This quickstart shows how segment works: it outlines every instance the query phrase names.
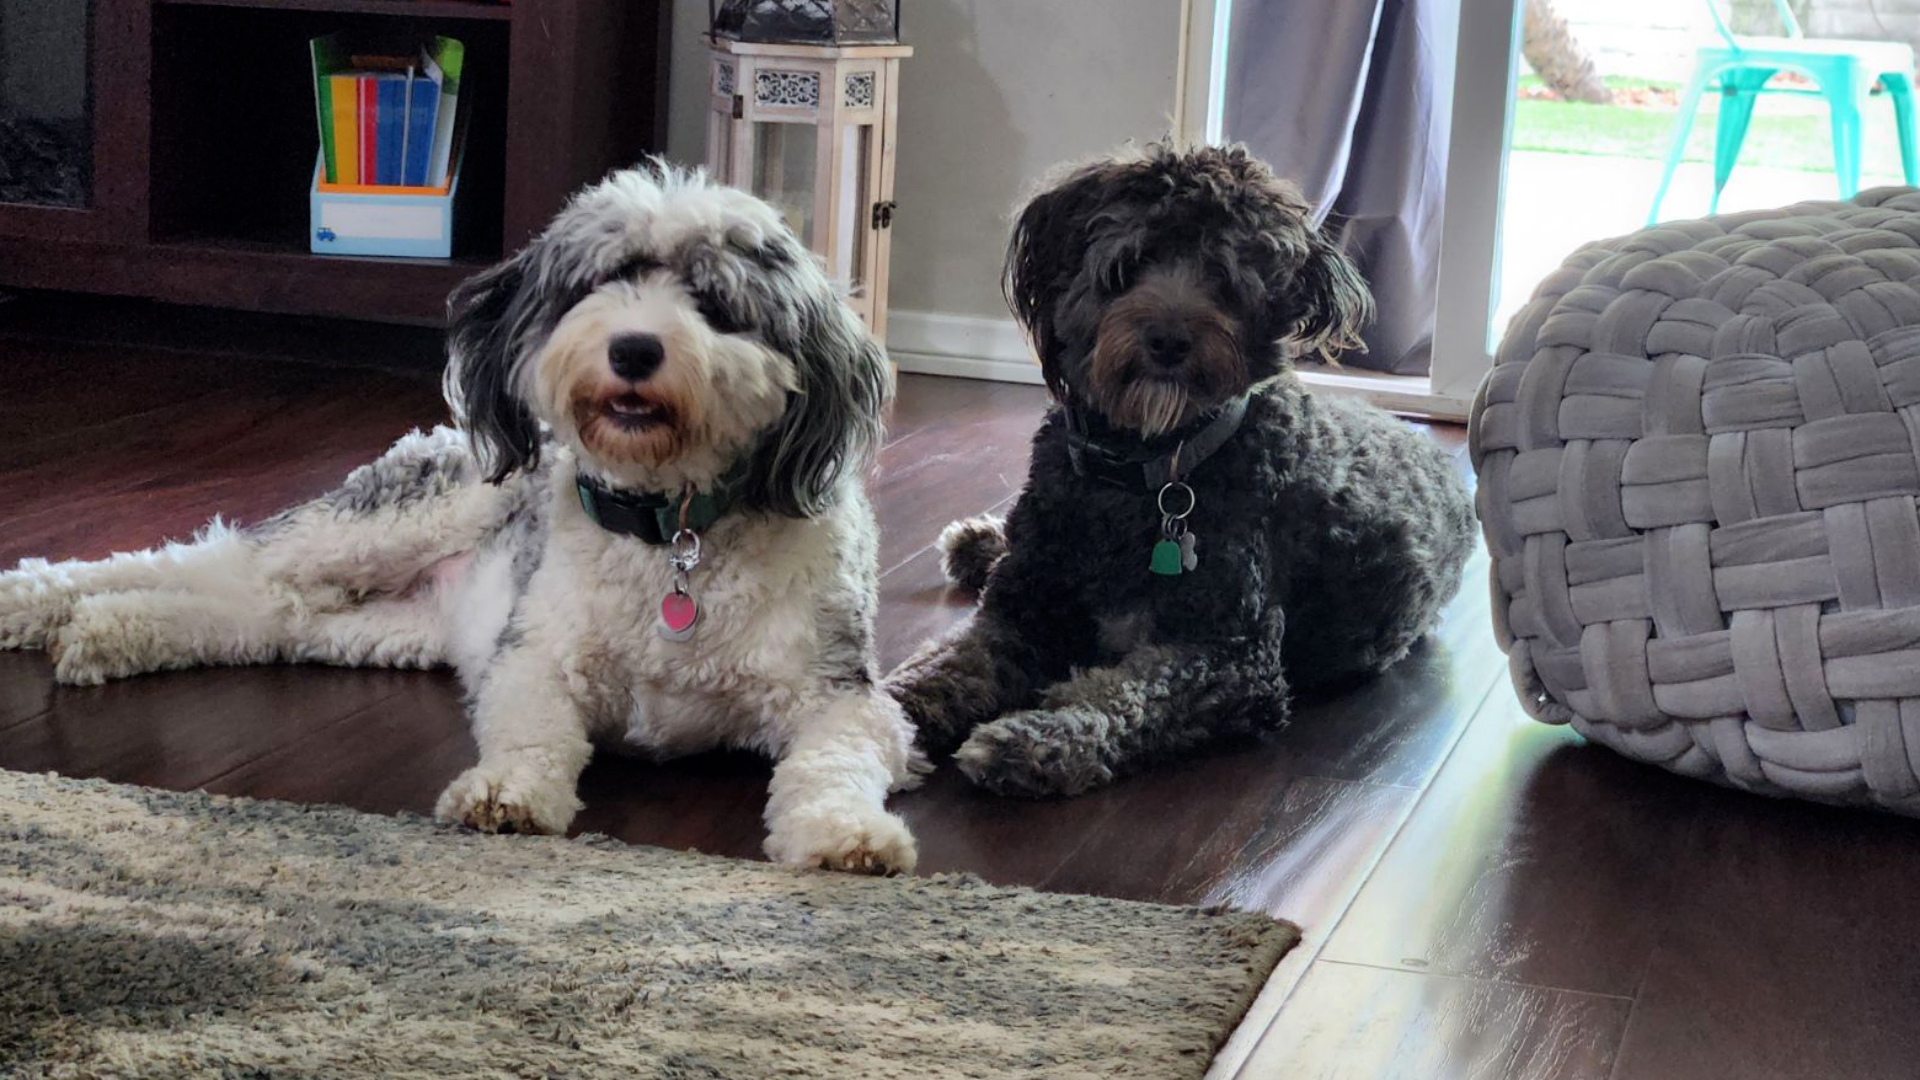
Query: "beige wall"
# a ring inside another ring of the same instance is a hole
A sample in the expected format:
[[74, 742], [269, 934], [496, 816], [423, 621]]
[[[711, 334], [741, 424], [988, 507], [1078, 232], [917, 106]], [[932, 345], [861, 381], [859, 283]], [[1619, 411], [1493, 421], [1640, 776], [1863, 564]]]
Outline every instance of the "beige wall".
[[[894, 309], [1005, 318], [998, 280], [1009, 215], [1033, 180], [1056, 163], [1165, 133], [1173, 111], [1180, 11], [1180, 0], [904, 0], [903, 36], [917, 54], [903, 64], [891, 305]], [[699, 0], [679, 0], [676, 13], [669, 154], [681, 161], [704, 160], [706, 92], [703, 31], [707, 6]]]

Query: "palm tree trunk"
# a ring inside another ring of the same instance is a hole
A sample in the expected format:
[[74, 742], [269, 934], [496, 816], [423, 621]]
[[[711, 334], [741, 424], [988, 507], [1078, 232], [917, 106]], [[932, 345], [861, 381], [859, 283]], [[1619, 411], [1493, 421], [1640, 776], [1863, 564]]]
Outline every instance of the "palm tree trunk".
[[1564, 100], [1592, 103], [1611, 102], [1611, 94], [1600, 78], [1592, 60], [1574, 37], [1565, 20], [1554, 11], [1552, 0], [1526, 0], [1523, 33], [1523, 55], [1535, 72]]

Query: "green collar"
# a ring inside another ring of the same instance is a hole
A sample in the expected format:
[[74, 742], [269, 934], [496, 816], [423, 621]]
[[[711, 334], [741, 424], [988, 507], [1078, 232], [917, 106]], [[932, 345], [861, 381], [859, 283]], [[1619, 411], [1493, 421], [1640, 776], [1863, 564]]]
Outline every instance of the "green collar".
[[679, 495], [651, 492], [635, 492], [609, 488], [583, 473], [576, 474], [576, 487], [581, 505], [589, 519], [607, 531], [635, 537], [650, 545], [667, 545], [682, 527], [697, 534], [707, 530], [732, 507], [740, 470], [736, 469], [720, 479], [712, 489]]

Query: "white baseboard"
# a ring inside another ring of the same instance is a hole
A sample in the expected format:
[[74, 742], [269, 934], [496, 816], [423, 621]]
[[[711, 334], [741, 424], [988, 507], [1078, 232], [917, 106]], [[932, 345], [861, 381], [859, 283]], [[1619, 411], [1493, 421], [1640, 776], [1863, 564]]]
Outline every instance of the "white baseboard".
[[1301, 364], [1298, 369], [1299, 378], [1307, 387], [1319, 393], [1358, 397], [1388, 411], [1408, 416], [1455, 422], [1466, 421], [1472, 401], [1435, 392], [1428, 376], [1403, 376], [1363, 369], [1331, 368], [1316, 364]]
[[901, 372], [1034, 384], [1042, 383], [1040, 371], [1019, 328], [1010, 320], [919, 311], [891, 311], [887, 320], [887, 350]]

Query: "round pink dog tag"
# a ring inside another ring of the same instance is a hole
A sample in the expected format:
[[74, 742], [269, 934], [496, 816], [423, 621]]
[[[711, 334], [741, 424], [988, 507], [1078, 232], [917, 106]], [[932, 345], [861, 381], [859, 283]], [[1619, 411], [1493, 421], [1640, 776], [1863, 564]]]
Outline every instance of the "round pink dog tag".
[[674, 641], [686, 641], [692, 636], [699, 617], [698, 604], [689, 593], [674, 591], [666, 596], [661, 603], [659, 631], [662, 637]]

